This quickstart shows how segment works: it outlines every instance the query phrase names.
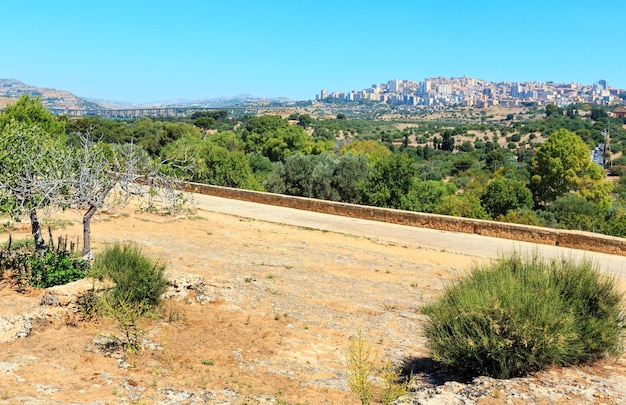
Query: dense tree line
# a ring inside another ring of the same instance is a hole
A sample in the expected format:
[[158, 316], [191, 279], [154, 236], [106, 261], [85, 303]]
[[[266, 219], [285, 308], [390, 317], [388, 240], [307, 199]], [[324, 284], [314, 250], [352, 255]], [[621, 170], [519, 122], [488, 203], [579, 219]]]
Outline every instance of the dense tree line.
[[[591, 161], [590, 152], [610, 130], [612, 151], [623, 150], [626, 136], [620, 120], [609, 118], [604, 108], [572, 105], [565, 108], [548, 105], [539, 119], [518, 120], [508, 119], [501, 123], [459, 124], [447, 122], [413, 122], [401, 125], [383, 120], [351, 119], [342, 114], [326, 119], [316, 119], [307, 114], [295, 113], [286, 118], [274, 115], [231, 117], [224, 111], [200, 112], [183, 119], [159, 119], [113, 120], [91, 117], [77, 119], [55, 118], [39, 112], [32, 118], [12, 112], [24, 122], [33, 119], [38, 122], [38, 131], [58, 135], [62, 143], [77, 147], [86, 133], [96, 142], [113, 148], [129, 144], [142, 150], [152, 161], [173, 161], [182, 156], [191, 164], [172, 166], [170, 170], [178, 177], [204, 183], [376, 206], [433, 213], [606, 233], [626, 237], [626, 180], [616, 184], [606, 181], [603, 169]], [[0, 115], [0, 128], [7, 127], [8, 114]]]

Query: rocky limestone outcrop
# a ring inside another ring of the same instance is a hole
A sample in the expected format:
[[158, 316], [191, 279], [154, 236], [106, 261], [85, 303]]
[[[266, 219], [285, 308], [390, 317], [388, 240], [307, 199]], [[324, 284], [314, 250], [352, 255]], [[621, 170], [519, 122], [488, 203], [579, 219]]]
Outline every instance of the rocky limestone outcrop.
[[41, 306], [58, 307], [68, 307], [68, 309], [76, 309], [81, 299], [87, 294], [94, 291], [101, 291], [112, 287], [113, 283], [100, 281], [92, 278], [86, 278], [63, 285], [51, 287], [45, 289], [40, 303]]
[[163, 299], [176, 300], [194, 299], [199, 302], [206, 302], [210, 300], [210, 298], [207, 294], [207, 285], [203, 277], [192, 273], [166, 273], [167, 284], [167, 288], [165, 292], [162, 296]]

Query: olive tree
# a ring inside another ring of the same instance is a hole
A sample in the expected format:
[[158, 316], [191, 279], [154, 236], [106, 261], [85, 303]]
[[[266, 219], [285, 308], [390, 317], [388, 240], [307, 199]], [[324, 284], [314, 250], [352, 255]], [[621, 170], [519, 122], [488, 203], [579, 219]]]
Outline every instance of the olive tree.
[[65, 204], [83, 212], [83, 256], [91, 252], [91, 219], [100, 208], [125, 205], [134, 197], [148, 200], [148, 208], [153, 208], [155, 197], [162, 197], [171, 209], [184, 202], [183, 194], [176, 188], [177, 178], [174, 169], [177, 164], [188, 164], [180, 159], [154, 160], [140, 147], [133, 144], [111, 145], [94, 141], [89, 134], [78, 133], [81, 146], [74, 151], [73, 159], [67, 160], [68, 184], [68, 191]]
[[41, 230], [37, 209], [45, 207], [55, 207], [59, 197], [64, 191], [63, 180], [66, 174], [62, 164], [67, 158], [67, 150], [65, 146], [65, 126], [45, 108], [40, 98], [24, 95], [13, 104], [8, 105], [4, 113], [0, 113], [0, 190], [3, 210], [17, 218], [28, 212], [37, 251], [41, 252], [45, 251], [45, 244]]
[[2, 191], [3, 208], [16, 218], [27, 212], [31, 222], [32, 233], [37, 252], [45, 252], [45, 243], [41, 230], [37, 209], [45, 207], [57, 207], [63, 193], [67, 192], [65, 180], [68, 174], [63, 163], [68, 160], [68, 151], [61, 138], [51, 135], [36, 124], [11, 120], [0, 131], [0, 187]]

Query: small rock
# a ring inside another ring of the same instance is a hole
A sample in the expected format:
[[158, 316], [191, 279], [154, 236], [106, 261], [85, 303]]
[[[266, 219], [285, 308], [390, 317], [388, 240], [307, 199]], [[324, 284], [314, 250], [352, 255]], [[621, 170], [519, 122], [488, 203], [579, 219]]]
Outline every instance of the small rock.
[[0, 373], [7, 374], [11, 374], [20, 367], [17, 363], [0, 362]]
[[193, 394], [186, 391], [167, 388], [168, 389], [160, 389], [159, 392], [165, 394], [166, 398], [158, 403], [160, 405], [167, 405], [180, 404], [190, 398]]
[[24, 382], [25, 380], [24, 378], [14, 373], [19, 367], [19, 365], [15, 363], [1, 362], [0, 365], [0, 374], [8, 374], [13, 375], [18, 382]]
[[35, 384], [32, 386], [36, 389], [35, 390], [41, 393], [49, 395], [57, 393], [60, 389], [58, 387], [52, 386], [46, 386], [39, 384]]
[[0, 317], [0, 343], [8, 342], [20, 338], [28, 337], [32, 329], [32, 322], [28, 317], [22, 316], [6, 316], [4, 317]]
[[122, 383], [122, 387], [128, 391], [129, 398], [133, 401], [137, 401], [141, 398], [142, 394], [146, 389], [146, 387], [140, 386], [137, 381], [127, 377], [125, 377]]
[[107, 385], [111, 385], [113, 383], [114, 379], [113, 375], [109, 373], [105, 372], [102, 372], [98, 374], [100, 378], [102, 378], [105, 382]]
[[167, 275], [168, 282], [167, 280], [168, 287], [162, 297], [164, 299], [182, 300], [188, 298], [190, 292], [194, 292], [198, 297], [204, 293], [206, 286], [205, 281], [203, 277], [192, 273], [176, 273]]

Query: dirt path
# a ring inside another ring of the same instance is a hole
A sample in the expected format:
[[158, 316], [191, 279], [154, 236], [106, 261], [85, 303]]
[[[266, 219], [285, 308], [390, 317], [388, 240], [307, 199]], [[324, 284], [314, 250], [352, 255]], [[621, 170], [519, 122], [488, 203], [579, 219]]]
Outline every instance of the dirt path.
[[[352, 338], [361, 332], [382, 359], [389, 359], [395, 364], [428, 356], [420, 331], [420, 306], [435, 299], [450, 280], [462, 274], [482, 256], [455, 253], [469, 248], [467, 243], [454, 238], [450, 248], [434, 248], [432, 235], [425, 236], [427, 244], [408, 238], [383, 224], [345, 219], [355, 229], [338, 229], [344, 219], [316, 217], [298, 226], [277, 224], [268, 221], [290, 223], [297, 213], [276, 210], [273, 218], [249, 219], [265, 208], [244, 205], [235, 216], [200, 209], [192, 215], [169, 217], [126, 210], [98, 217], [92, 226], [96, 251], [115, 241], [135, 241], [150, 254], [167, 260], [170, 274], [192, 273], [205, 279], [204, 304], [198, 303], [192, 294], [187, 300], [167, 302], [162, 317], [148, 320], [142, 326], [151, 344], [139, 355], [128, 355], [123, 363], [94, 350], [94, 340], [103, 334], [120, 334], [109, 321], [81, 322], [71, 327], [65, 318], [47, 317], [35, 323], [30, 336], [0, 345], [0, 403], [146, 403], [238, 403], [243, 404], [272, 403], [345, 404], [358, 403], [348, 389], [345, 378], [347, 353]], [[0, 316], [12, 316], [37, 309], [41, 293], [17, 294], [5, 282], [0, 291]], [[626, 397], [619, 389], [606, 389], [606, 382], [624, 375], [623, 362], [601, 366], [602, 381], [585, 385], [590, 395], [603, 389], [616, 398]], [[485, 388], [482, 403], [504, 403], [507, 399], [495, 382]], [[81, 233], [79, 216], [65, 214], [72, 224], [54, 233], [75, 238]], [[218, 210], [219, 203], [233, 210], [236, 202], [197, 199], [198, 206]], [[536, 403], [566, 403], [566, 399], [546, 400], [539, 398]], [[525, 392], [523, 388], [510, 388], [511, 395]], [[404, 231], [413, 235], [424, 234], [413, 228]], [[451, 235], [441, 235], [442, 239], [449, 241]], [[574, 377], [565, 373], [561, 380]], [[580, 376], [591, 375], [581, 369]], [[531, 381], [545, 381], [540, 376]]]
[[529, 255], [536, 253], [545, 258], [555, 259], [566, 258], [577, 260], [588, 259], [594, 261], [603, 270], [626, 281], [626, 257], [546, 245], [502, 239], [478, 235], [443, 231], [392, 224], [311, 212], [203, 195], [193, 195], [194, 202], [200, 209], [277, 223], [330, 231], [398, 244], [417, 247], [482, 258], [495, 258], [513, 252]]

